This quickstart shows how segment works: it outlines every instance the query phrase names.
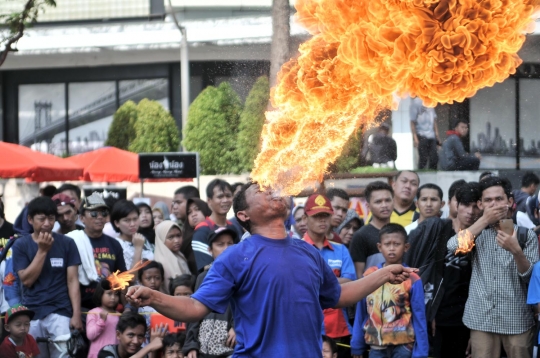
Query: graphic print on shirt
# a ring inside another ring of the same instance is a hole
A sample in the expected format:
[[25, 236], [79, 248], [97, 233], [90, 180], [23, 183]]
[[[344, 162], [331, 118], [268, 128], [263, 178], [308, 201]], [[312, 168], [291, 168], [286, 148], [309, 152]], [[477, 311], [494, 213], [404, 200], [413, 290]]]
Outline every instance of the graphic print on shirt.
[[116, 261], [116, 255], [110, 252], [110, 248], [106, 247], [102, 247], [100, 248], [94, 248], [94, 254], [96, 270], [100, 278], [104, 278], [108, 277], [111, 273], [110, 267], [108, 263], [100, 260], [111, 260]]
[[341, 277], [341, 272], [343, 263], [342, 260], [339, 260], [329, 259], [327, 260], [328, 264], [334, 273], [337, 278]]
[[[411, 337], [414, 337], [414, 332], [411, 320], [412, 314], [410, 307], [410, 293], [412, 285], [414, 284], [413, 279], [409, 279], [400, 284], [393, 285], [387, 284], [380, 287], [366, 298], [368, 318], [364, 325], [365, 337], [366, 343], [370, 345], [382, 346], [403, 344], [411, 342]], [[370, 267], [363, 276], [366, 276], [377, 270], [377, 267]]]

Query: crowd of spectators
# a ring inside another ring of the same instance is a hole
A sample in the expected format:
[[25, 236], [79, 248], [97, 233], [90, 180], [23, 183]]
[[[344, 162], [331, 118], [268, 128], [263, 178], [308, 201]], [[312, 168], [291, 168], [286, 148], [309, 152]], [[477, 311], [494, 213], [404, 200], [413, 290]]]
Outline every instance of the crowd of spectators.
[[[259, 349], [270, 341], [280, 352], [295, 339], [283, 333], [271, 338], [256, 337], [245, 331], [252, 308], [245, 297], [207, 299], [213, 284], [220, 293], [229, 278], [236, 283], [251, 274], [242, 261], [250, 260], [246, 252], [256, 255], [261, 249], [261, 236], [250, 233], [258, 218], [246, 214], [246, 194], [252, 184], [231, 184], [216, 178], [206, 188], [207, 201], [201, 200], [198, 188], [184, 185], [174, 193], [171, 207], [159, 203], [153, 206], [125, 200], [107, 201], [97, 192], [82, 199], [79, 187], [67, 183], [57, 189], [48, 187], [25, 207], [13, 225], [6, 221], [0, 204], [0, 280], [0, 308], [4, 321], [0, 351], [2, 357], [60, 357], [63, 349], [53, 341], [76, 336], [79, 357], [230, 357], [237, 350]], [[274, 300], [280, 305], [291, 305], [290, 300], [299, 300], [323, 320], [322, 327], [307, 328], [312, 322], [295, 322], [300, 328], [320, 330], [320, 354], [324, 357], [495, 357], [522, 358], [533, 357], [533, 348], [539, 340], [536, 330], [540, 308], [540, 272], [538, 240], [540, 225], [538, 186], [540, 179], [532, 173], [524, 174], [521, 188], [513, 191], [509, 181], [487, 172], [478, 182], [455, 181], [447, 194], [435, 183], [422, 183], [414, 171], [402, 171], [389, 183], [376, 180], [365, 187], [364, 195], [369, 214], [364, 217], [356, 212], [346, 191], [338, 188], [311, 195], [301, 206], [288, 199], [287, 218], [274, 218], [291, 241], [302, 240], [313, 250], [271, 244], [274, 260], [263, 264], [280, 271], [279, 255], [313, 255], [314, 251], [341, 287], [360, 278], [372, 278], [389, 265], [417, 268], [401, 282], [383, 282], [356, 304], [315, 304], [298, 294], [303, 288], [279, 283], [272, 297], [249, 297], [263, 301]], [[176, 321], [151, 305], [138, 305], [126, 298], [126, 289], [118, 289], [107, 279], [114, 274], [144, 263], [129, 282], [173, 297], [192, 297], [207, 307], [196, 322]], [[437, 145], [438, 132], [428, 133], [430, 119], [415, 126], [423, 131], [416, 141], [420, 147]], [[269, 313], [263, 323], [270, 330], [280, 326]], [[260, 282], [248, 281], [235, 290], [241, 291]], [[238, 272], [228, 272], [224, 262], [238, 268]], [[223, 252], [234, 246], [243, 247], [227, 255]], [[459, 253], [463, 244], [470, 244], [471, 250]], [[235, 200], [235, 216], [228, 217]], [[300, 272], [289, 272], [294, 278]]]

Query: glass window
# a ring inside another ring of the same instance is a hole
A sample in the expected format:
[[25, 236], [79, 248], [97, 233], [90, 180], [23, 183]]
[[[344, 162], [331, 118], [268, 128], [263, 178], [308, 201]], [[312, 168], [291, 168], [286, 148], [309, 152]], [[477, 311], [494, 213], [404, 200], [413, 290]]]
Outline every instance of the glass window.
[[62, 82], [57, 84], [39, 84], [19, 85], [18, 115], [19, 119], [19, 143], [37, 150], [61, 156], [66, 155], [66, 147], [65, 143], [66, 139], [65, 114], [65, 86]]
[[145, 79], [121, 81], [119, 83], [120, 101], [120, 105], [130, 100], [134, 101], [136, 103], [145, 98], [158, 101], [165, 109], [169, 110], [168, 85], [168, 80], [163, 78], [157, 79]]
[[470, 99], [470, 141], [471, 153], [480, 152], [482, 156], [480, 169], [516, 169], [515, 136], [515, 117], [516, 108], [515, 91], [515, 80], [509, 79], [504, 82], [496, 84], [492, 87], [483, 89], [477, 92], [475, 96]]
[[525, 169], [533, 169], [540, 168], [540, 141], [538, 137], [538, 125], [540, 121], [540, 101], [538, 101], [538, 94], [540, 91], [540, 79], [519, 79], [519, 100], [520, 116], [519, 121], [520, 127], [520, 168]]
[[109, 127], [116, 109], [116, 86], [114, 81], [108, 82], [69, 83], [68, 91], [69, 97], [69, 154], [73, 155], [97, 149], [103, 147], [107, 137]]

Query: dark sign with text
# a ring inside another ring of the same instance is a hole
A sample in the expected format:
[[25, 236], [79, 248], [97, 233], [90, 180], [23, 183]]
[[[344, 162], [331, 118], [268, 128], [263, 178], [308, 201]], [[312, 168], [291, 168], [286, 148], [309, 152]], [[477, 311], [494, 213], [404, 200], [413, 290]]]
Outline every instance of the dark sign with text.
[[127, 188], [107, 187], [83, 187], [84, 197], [88, 197], [95, 192], [101, 194], [104, 199], [108, 199], [110, 197], [117, 200], [122, 199], [127, 199]]
[[198, 153], [139, 153], [139, 179], [177, 179], [197, 178], [199, 173], [198, 168]]

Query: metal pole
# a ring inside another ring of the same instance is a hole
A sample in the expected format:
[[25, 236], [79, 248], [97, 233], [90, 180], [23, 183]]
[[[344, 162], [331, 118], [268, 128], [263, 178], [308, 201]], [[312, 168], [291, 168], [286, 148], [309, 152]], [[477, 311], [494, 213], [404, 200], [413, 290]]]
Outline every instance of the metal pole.
[[143, 198], [144, 196], [144, 179], [140, 179], [141, 190], [140, 193], [140, 198]]
[[[186, 128], [190, 101], [190, 94], [189, 83], [190, 78], [188, 49], [187, 32], [186, 27], [179, 27], [182, 34], [182, 39], [180, 49], [180, 59], [181, 73], [180, 77], [181, 87], [181, 95], [182, 117], [182, 140], [185, 137], [184, 132]], [[186, 151], [186, 149], [182, 146], [182, 151]]]

